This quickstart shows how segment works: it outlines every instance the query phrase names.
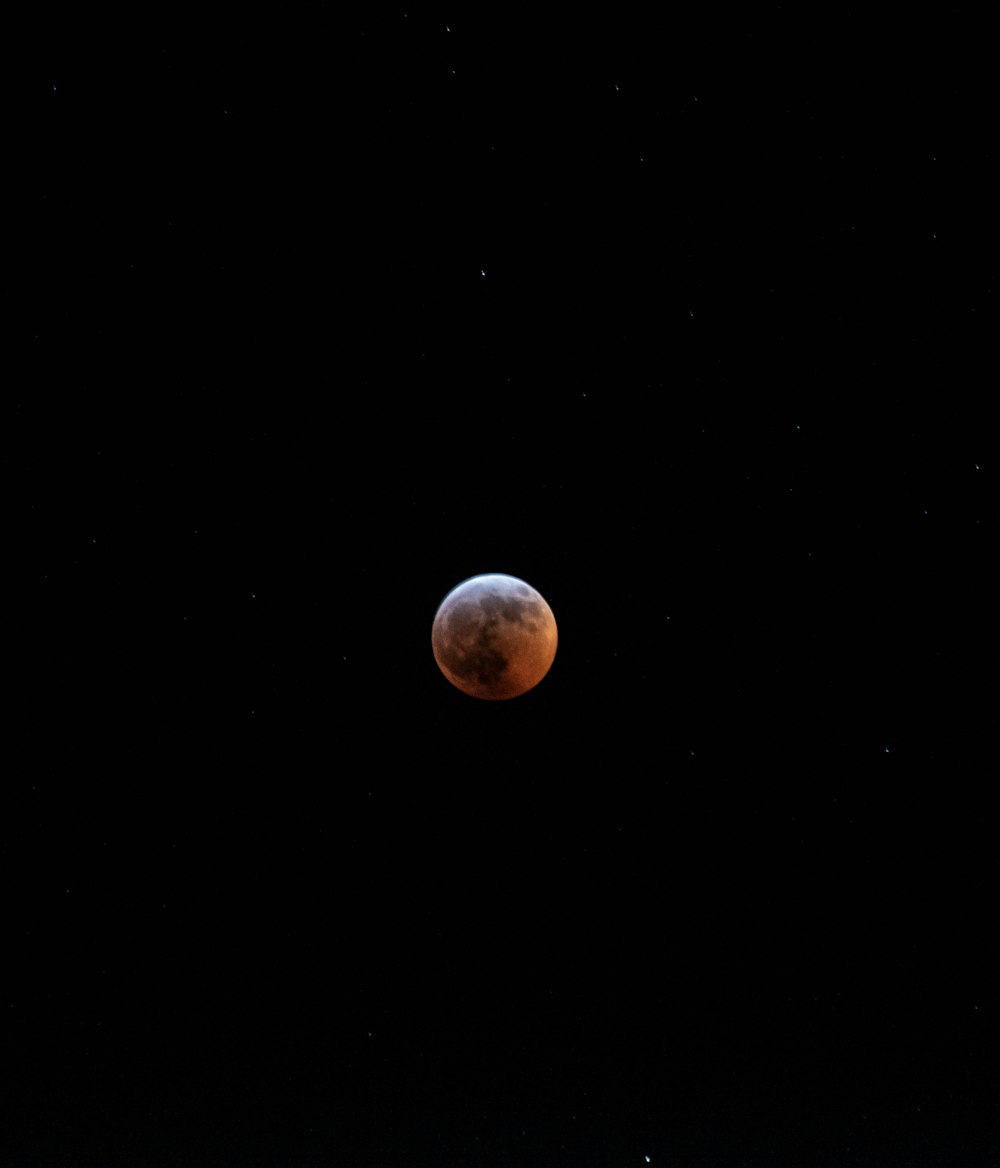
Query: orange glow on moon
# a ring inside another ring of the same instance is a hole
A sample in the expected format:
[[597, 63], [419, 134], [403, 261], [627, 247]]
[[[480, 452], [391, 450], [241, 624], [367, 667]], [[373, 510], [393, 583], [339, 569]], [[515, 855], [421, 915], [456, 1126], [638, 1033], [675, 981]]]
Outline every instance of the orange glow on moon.
[[468, 695], [486, 700], [504, 700], [519, 696], [536, 686], [548, 672], [554, 660], [557, 644], [557, 627], [551, 608], [540, 594], [523, 580], [504, 574], [488, 574], [467, 578], [449, 593], [439, 607], [432, 627], [432, 646], [436, 662], [448, 681]]

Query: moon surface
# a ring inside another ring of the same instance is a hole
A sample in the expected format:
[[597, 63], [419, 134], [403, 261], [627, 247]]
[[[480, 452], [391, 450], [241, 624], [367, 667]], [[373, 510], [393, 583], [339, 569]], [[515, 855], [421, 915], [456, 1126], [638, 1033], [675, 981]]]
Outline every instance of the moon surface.
[[535, 589], [522, 580], [506, 574], [484, 574], [462, 581], [445, 597], [436, 614], [432, 630], [432, 646], [436, 662], [448, 681], [468, 695], [487, 700], [504, 700], [516, 697], [535, 687], [550, 670], [557, 648], [557, 626], [550, 606]]

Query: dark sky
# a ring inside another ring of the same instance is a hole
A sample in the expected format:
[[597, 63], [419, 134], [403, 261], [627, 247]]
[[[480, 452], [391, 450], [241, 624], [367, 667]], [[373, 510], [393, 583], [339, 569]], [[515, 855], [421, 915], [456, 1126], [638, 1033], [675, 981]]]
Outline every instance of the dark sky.
[[[0, 1161], [15, 1168], [562, 1168], [979, 1168], [1000, 1158], [1000, 966], [995, 939], [996, 825], [990, 798], [996, 719], [985, 556], [995, 540], [996, 435], [984, 421], [995, 375], [996, 189], [985, 30], [952, 12], [878, 26], [861, 8], [809, 13], [774, 5], [636, 20], [614, 9], [553, 19], [511, 9], [266, 12], [196, 20], [165, 11], [123, 24], [88, 19], [26, 38], [7, 183], [15, 191], [16, 373], [2, 396], [10, 676], [1, 816], [4, 955], [0, 971]], [[493, 570], [523, 577], [548, 599], [560, 627], [558, 657], [538, 689], [510, 702], [476, 702], [449, 685], [434, 664], [429, 635], [437, 604], [462, 578]]]

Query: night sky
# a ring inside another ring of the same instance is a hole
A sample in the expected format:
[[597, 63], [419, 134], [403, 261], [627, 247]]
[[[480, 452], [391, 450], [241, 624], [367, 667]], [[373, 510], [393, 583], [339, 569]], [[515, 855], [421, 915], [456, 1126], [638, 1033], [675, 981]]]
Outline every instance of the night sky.
[[[860, 9], [765, 7], [635, 19], [616, 8], [555, 18], [513, 8], [266, 11], [196, 19], [169, 12], [37, 29], [14, 49], [26, 77], [9, 112], [10, 369], [0, 405], [8, 672], [0, 829], [0, 1164], [35, 1168], [965, 1168], [1000, 1163], [1000, 955], [996, 941], [995, 656], [986, 551], [995, 549], [996, 431], [985, 422], [996, 379], [997, 193], [993, 64], [985, 29], [951, 11], [880, 24]], [[447, 683], [431, 653], [432, 618], [451, 587], [485, 571], [522, 577], [550, 603], [560, 630], [555, 664], [535, 690], [508, 702], [477, 701]]]

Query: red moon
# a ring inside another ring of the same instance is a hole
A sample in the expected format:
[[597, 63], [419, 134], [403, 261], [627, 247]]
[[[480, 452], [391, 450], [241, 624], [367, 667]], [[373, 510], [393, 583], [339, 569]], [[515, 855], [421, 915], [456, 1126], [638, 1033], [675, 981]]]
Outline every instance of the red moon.
[[504, 700], [520, 696], [537, 685], [550, 670], [557, 648], [557, 627], [551, 608], [540, 594], [523, 580], [504, 574], [486, 574], [468, 578], [453, 589], [442, 602], [433, 621], [432, 646], [436, 662], [447, 679], [466, 694], [485, 700]]

